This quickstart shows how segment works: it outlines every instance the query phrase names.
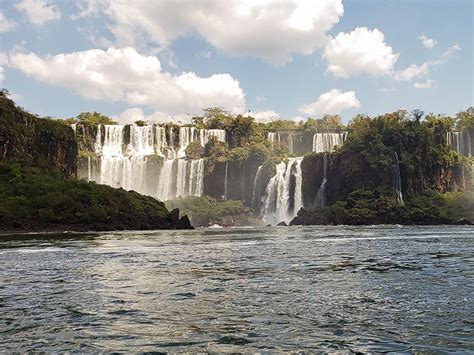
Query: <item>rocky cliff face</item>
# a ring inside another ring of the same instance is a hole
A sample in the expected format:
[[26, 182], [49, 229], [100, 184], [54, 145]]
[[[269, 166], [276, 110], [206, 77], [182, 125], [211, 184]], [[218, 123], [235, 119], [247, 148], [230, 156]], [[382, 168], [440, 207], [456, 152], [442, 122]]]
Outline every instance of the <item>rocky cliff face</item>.
[[[433, 134], [422, 132], [418, 135], [415, 133], [394, 139], [375, 137], [368, 135], [358, 142], [350, 141], [338, 152], [327, 155], [327, 179], [325, 193], [326, 205], [330, 205], [338, 201], [346, 199], [350, 192], [361, 190], [392, 190], [394, 185], [394, 163], [392, 155], [397, 152], [401, 182], [401, 192], [408, 197], [415, 196], [423, 191], [431, 189], [441, 192], [462, 191], [468, 191], [472, 190], [471, 165], [467, 159], [451, 150], [446, 143], [445, 136], [446, 132], [438, 132]], [[302, 187], [305, 208], [319, 207], [316, 200], [324, 177], [324, 153], [314, 154], [305, 157], [302, 162], [303, 182]], [[410, 138], [410, 142], [403, 142], [406, 137]]]
[[0, 95], [0, 162], [21, 162], [32, 165], [56, 170], [60, 172], [66, 177], [74, 177], [77, 173], [76, 159], [78, 150], [73, 131], [70, 127], [62, 123], [47, 119], [39, 118], [20, 109], [9, 99]]
[[258, 182], [256, 179], [257, 171], [261, 163], [255, 157], [251, 157], [243, 161], [238, 161], [220, 162], [213, 164], [212, 169], [207, 169], [208, 173], [204, 177], [204, 194], [216, 198], [224, 197], [229, 200], [239, 200], [243, 201], [245, 205], [259, 209], [259, 201], [263, 195], [266, 186], [270, 178], [267, 168], [261, 175]]

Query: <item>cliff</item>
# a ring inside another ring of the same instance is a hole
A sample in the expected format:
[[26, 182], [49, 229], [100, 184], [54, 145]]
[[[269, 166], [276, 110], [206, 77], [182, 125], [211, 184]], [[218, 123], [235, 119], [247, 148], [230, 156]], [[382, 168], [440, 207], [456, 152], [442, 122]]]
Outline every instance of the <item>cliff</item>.
[[[163, 203], [151, 197], [141, 195], [133, 191], [127, 191], [77, 179], [78, 147], [73, 129], [63, 122], [37, 117], [17, 107], [2, 91], [0, 95], [0, 230], [7, 231], [51, 230], [75, 230], [80, 231], [97, 230], [146, 229], [192, 229], [188, 217], [179, 218], [179, 210], [168, 211]], [[83, 132], [82, 147], [92, 147], [94, 143], [89, 138], [96, 132], [91, 125], [89, 133]], [[149, 172], [149, 180], [153, 179], [153, 173]]]
[[69, 126], [53, 120], [49, 119], [40, 118], [25, 111], [15, 106], [14, 102], [3, 95], [0, 95], [0, 162], [21, 162], [26, 164], [59, 171], [64, 177], [75, 177], [77, 173], [76, 159], [78, 150], [73, 131]]
[[447, 141], [448, 127], [441, 121], [422, 122], [396, 119], [392, 117], [358, 121], [350, 127], [348, 138], [344, 145], [334, 153], [309, 154], [302, 161], [304, 207], [290, 224], [377, 224], [384, 223], [407, 224], [452, 224], [473, 222], [474, 218], [469, 211], [474, 207], [472, 192], [472, 160], [453, 150]]
[[[346, 143], [337, 151], [326, 155], [327, 163], [325, 193], [325, 205], [331, 205], [337, 201], [345, 200], [352, 191], [382, 189], [392, 192], [394, 183], [394, 152], [398, 155], [401, 183], [401, 191], [404, 196], [409, 197], [415, 196], [428, 189], [433, 189], [440, 192], [467, 191], [471, 189], [471, 165], [468, 159], [453, 151], [446, 143], [447, 130], [441, 126], [431, 127], [427, 124], [409, 121], [378, 127], [376, 120], [372, 120], [372, 126], [359, 133], [355, 130], [349, 133]], [[313, 154], [305, 156], [302, 163], [303, 181], [302, 185], [305, 208], [312, 208], [320, 205], [316, 199], [324, 177], [324, 165], [325, 153]]]

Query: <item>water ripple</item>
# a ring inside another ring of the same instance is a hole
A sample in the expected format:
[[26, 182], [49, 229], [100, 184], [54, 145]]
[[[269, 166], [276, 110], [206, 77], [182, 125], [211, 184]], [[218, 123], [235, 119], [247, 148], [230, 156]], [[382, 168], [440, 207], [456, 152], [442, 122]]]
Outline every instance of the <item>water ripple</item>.
[[474, 232], [471, 227], [321, 226], [209, 230], [42, 234], [0, 236], [0, 352], [46, 351], [106, 352], [271, 352], [290, 351], [360, 353], [466, 352], [474, 351]]

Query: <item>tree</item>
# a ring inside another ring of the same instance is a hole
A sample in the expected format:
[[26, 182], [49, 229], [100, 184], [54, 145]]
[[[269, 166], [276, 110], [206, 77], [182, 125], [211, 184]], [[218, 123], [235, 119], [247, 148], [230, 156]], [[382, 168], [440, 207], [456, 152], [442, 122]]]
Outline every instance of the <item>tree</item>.
[[473, 129], [474, 129], [474, 106], [470, 106], [467, 110], [457, 113], [456, 117], [457, 121], [456, 125], [458, 130]]
[[138, 120], [134, 122], [135, 124], [136, 125], [140, 127], [146, 126], [148, 123], [146, 121], [142, 120]]
[[117, 122], [113, 120], [108, 117], [101, 114], [97, 112], [82, 112], [75, 118], [77, 119], [79, 123], [94, 125], [104, 124], [109, 125], [117, 124]]
[[412, 116], [415, 122], [419, 122], [423, 117], [425, 112], [419, 109], [415, 109], [411, 111]]

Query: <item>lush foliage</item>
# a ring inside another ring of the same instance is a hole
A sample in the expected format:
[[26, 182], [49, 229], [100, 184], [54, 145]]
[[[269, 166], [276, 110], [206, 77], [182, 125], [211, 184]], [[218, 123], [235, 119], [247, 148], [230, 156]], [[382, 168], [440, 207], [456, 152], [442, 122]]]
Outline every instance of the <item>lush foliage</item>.
[[217, 224], [222, 226], [245, 225], [252, 225], [261, 223], [252, 210], [244, 205], [242, 201], [228, 200], [219, 200], [206, 196], [202, 197], [193, 196], [182, 198], [164, 202], [169, 209], [179, 208], [181, 212], [188, 216], [193, 226], [207, 226]]
[[298, 216], [294, 219], [293, 224], [349, 224], [353, 225], [366, 224], [443, 224], [474, 223], [474, 193], [449, 193], [443, 194], [435, 190], [427, 190], [407, 200], [404, 205], [399, 204], [395, 197], [387, 191], [376, 189], [374, 190], [359, 190], [351, 192], [346, 200], [337, 202], [331, 206], [323, 208], [316, 208], [310, 211], [300, 210]]
[[186, 148], [185, 152], [187, 160], [188, 159], [199, 159], [203, 157], [204, 153], [204, 148], [200, 143], [199, 141], [194, 141], [189, 144]]
[[13, 229], [70, 228], [76, 230], [125, 229], [139, 229], [162, 228], [171, 227], [166, 220], [168, 212], [164, 204], [150, 197], [143, 196], [137, 193], [79, 180], [63, 178], [61, 175], [48, 173], [38, 168], [29, 168], [16, 164], [10, 165], [0, 164], [0, 229]]
[[77, 154], [77, 146], [72, 129], [54, 119], [42, 118], [27, 112], [14, 104], [12, 100], [8, 98], [8, 91], [0, 91], [0, 162], [21, 162], [53, 170], [59, 171], [67, 176], [72, 176], [76, 174], [75, 161]]
[[96, 126], [100, 124], [109, 125], [117, 124], [117, 122], [106, 116], [98, 112], [82, 112], [74, 118], [71, 118], [64, 120], [65, 123], [70, 124], [75, 123], [79, 123], [83, 125], [89, 125]]
[[[393, 157], [396, 151], [400, 160], [400, 168], [402, 176], [402, 189], [407, 193], [413, 195], [433, 186], [433, 181], [452, 168], [469, 169], [470, 165], [466, 159], [452, 150], [447, 144], [446, 137], [450, 121], [446, 119], [430, 117], [424, 121], [412, 120], [402, 110], [373, 118], [360, 115], [354, 118], [348, 127], [349, 133], [346, 142], [335, 155], [350, 156], [354, 164], [352, 173], [358, 178], [376, 186], [384, 183], [384, 176], [386, 185], [391, 184]], [[442, 188], [442, 182], [435, 187]]]

